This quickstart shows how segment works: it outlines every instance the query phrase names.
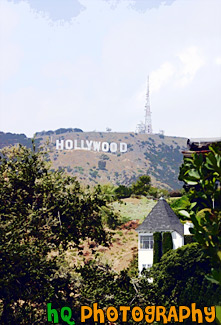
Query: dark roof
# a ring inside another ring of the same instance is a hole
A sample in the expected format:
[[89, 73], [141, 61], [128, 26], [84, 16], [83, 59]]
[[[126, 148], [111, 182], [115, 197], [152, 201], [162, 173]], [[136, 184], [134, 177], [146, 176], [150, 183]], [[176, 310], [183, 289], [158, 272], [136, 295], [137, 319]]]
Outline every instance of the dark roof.
[[209, 146], [214, 143], [218, 143], [221, 142], [221, 138], [192, 138], [187, 140], [187, 145], [190, 150], [198, 151], [199, 150], [204, 150], [209, 149]]
[[137, 227], [136, 231], [141, 232], [148, 232], [152, 233], [160, 231], [175, 231], [179, 233], [179, 234], [183, 236], [184, 234], [184, 227], [165, 199], [161, 198], [160, 198], [157, 203], [145, 219], [142, 224]]
[[189, 150], [182, 151], [184, 157], [192, 157], [193, 153], [199, 154], [203, 154], [203, 155], [209, 152], [210, 152], [209, 146], [214, 143], [221, 143], [221, 138], [196, 138], [192, 139], [188, 139], [187, 141], [187, 145]]

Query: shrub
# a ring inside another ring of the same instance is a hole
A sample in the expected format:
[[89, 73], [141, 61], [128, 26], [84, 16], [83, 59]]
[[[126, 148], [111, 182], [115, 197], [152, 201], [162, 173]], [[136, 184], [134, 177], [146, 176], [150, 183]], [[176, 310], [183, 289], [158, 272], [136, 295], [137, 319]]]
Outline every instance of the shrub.
[[103, 154], [99, 157], [103, 160], [109, 160], [110, 159], [108, 155], [104, 154]]
[[133, 260], [131, 261], [129, 266], [128, 269], [128, 277], [129, 275], [132, 279], [133, 278], [138, 276], [138, 254], [134, 254], [133, 256]]
[[106, 168], [106, 161], [99, 160], [98, 163], [98, 168], [101, 170], [105, 170]]
[[162, 236], [160, 232], [155, 232], [153, 236], [154, 238], [153, 258], [153, 264], [160, 262], [160, 261], [162, 254]]
[[98, 171], [94, 170], [91, 171], [90, 169], [89, 174], [92, 176], [90, 177], [96, 178], [98, 175]]
[[[151, 298], [155, 305], [159, 305], [166, 306], [170, 305], [181, 306], [181, 305], [190, 306], [192, 302], [196, 303], [198, 308], [203, 308], [203, 306], [211, 306], [220, 301], [221, 294], [219, 286], [207, 280], [206, 276], [210, 273], [211, 265], [211, 259], [205, 256], [198, 243], [191, 243], [175, 250], [173, 250], [162, 256], [161, 261], [153, 266], [151, 272], [152, 273], [147, 275], [154, 278], [153, 286], [151, 292], [149, 287], [146, 289], [144, 284], [140, 283], [144, 295], [148, 295], [150, 291], [152, 294]], [[183, 324], [190, 324], [189, 319]]]
[[171, 191], [169, 194], [170, 197], [182, 197], [182, 195], [181, 191], [177, 190], [173, 190], [175, 191]]
[[120, 185], [115, 189], [115, 193], [117, 197], [117, 198], [122, 199], [120, 198], [125, 198], [130, 197], [130, 196], [132, 193], [132, 191], [130, 187], [126, 187], [125, 185]]
[[163, 255], [170, 250], [173, 249], [173, 245], [172, 236], [170, 232], [165, 232], [163, 233], [162, 246], [162, 253]]
[[154, 187], [150, 187], [149, 193], [148, 194], [153, 197], [156, 198], [157, 198], [159, 197], [158, 193], [159, 195], [159, 190], [158, 189]]

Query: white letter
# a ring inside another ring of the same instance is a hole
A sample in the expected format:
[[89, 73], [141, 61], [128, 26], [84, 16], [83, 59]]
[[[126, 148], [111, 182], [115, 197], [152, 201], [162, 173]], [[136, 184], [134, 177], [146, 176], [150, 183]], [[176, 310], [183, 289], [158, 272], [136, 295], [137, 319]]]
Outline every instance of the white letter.
[[77, 140], [74, 140], [74, 144], [75, 150], [77, 149], [81, 149], [81, 148], [77, 146]]
[[56, 140], [56, 150], [63, 150], [64, 148], [64, 140]]
[[110, 144], [110, 151], [112, 152], [116, 152], [117, 150], [117, 143], [114, 142]]
[[88, 147], [88, 150], [91, 150], [92, 145], [93, 141], [86, 140], [86, 143]]
[[109, 151], [109, 143], [105, 142], [103, 142], [102, 145], [102, 151], [107, 152]]
[[84, 147], [84, 140], [81, 140], [81, 148], [82, 150], [86, 150], [88, 149]]
[[94, 151], [98, 151], [99, 153], [100, 149], [100, 142], [93, 141]]
[[125, 143], [120, 143], [120, 152], [123, 152], [121, 153], [126, 152], [127, 152], [127, 144]]
[[71, 140], [66, 140], [65, 144], [65, 148], [68, 150], [74, 149], [73, 148], [73, 141]]

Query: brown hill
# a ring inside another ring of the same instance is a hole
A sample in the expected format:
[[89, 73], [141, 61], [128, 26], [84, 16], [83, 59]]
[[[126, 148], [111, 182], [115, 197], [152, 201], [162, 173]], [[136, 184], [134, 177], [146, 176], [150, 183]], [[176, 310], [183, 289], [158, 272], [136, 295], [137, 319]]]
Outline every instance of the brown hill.
[[[80, 182], [91, 185], [111, 183], [115, 185], [123, 184], [129, 185], [142, 175], [147, 174], [151, 176], [153, 186], [169, 189], [177, 189], [183, 186], [178, 180], [179, 168], [182, 162], [182, 156], [181, 151], [186, 148], [186, 138], [166, 136], [155, 134], [151, 135], [130, 133], [100, 132], [77, 132], [72, 129], [58, 129], [62, 132], [45, 132], [37, 133], [36, 140], [48, 148], [48, 159], [52, 161], [52, 168], [57, 169], [63, 169], [68, 173], [77, 177]], [[63, 146], [64, 150], [56, 149], [56, 140], [59, 141], [60, 147]], [[125, 151], [125, 142], [127, 146], [127, 152], [120, 152], [120, 146], [122, 146], [122, 151]], [[97, 150], [100, 151], [95, 151], [94, 142], [96, 142]], [[65, 145], [70, 148], [74, 149], [66, 149]]]

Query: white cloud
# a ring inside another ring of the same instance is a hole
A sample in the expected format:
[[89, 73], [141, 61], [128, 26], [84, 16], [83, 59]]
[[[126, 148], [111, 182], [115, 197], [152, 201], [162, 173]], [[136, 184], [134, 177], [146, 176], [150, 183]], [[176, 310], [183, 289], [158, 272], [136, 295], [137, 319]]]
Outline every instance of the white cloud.
[[0, 56], [0, 79], [2, 84], [14, 76], [15, 76], [19, 69], [21, 61], [21, 59], [23, 56], [22, 52], [20, 48], [14, 44], [5, 44], [4, 48], [1, 49]]
[[205, 64], [205, 60], [199, 49], [196, 47], [190, 47], [178, 54], [178, 58], [179, 58], [182, 64], [182, 67], [180, 73], [180, 80], [179, 78], [178, 83], [182, 86], [184, 86], [193, 80], [198, 70]]
[[217, 65], [221, 65], [221, 57], [217, 57], [215, 60], [215, 62]]
[[22, 51], [18, 43], [14, 42], [9, 42], [15, 32], [20, 20], [18, 13], [12, 10], [12, 6], [4, 1], [0, 2], [0, 79], [2, 83], [6, 81], [17, 73], [21, 62], [22, 55]]
[[173, 65], [169, 62], [166, 62], [160, 66], [160, 68], [150, 73], [150, 89], [151, 93], [159, 91], [161, 87], [167, 83], [170, 78], [174, 75], [175, 71], [175, 69]]

